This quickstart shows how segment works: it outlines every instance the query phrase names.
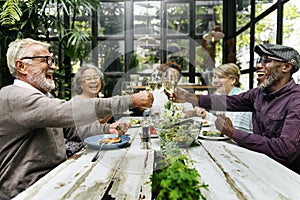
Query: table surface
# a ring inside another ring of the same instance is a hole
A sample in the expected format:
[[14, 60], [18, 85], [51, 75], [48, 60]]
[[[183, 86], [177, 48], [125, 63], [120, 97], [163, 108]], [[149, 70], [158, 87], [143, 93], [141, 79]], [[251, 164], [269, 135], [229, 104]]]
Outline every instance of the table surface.
[[[127, 135], [131, 138], [129, 147], [112, 150], [102, 150], [97, 162], [90, 162], [96, 153], [95, 149], [86, 148], [54, 169], [26, 190], [18, 195], [15, 199], [26, 199], [30, 200], [41, 199], [104, 199], [109, 198], [135, 200], [138, 199], [151, 199], [151, 192], [150, 177], [153, 171], [154, 156], [154, 152], [159, 150], [160, 146], [159, 139], [151, 139], [153, 149], [147, 150], [140, 149], [140, 127], [135, 127], [128, 130]], [[234, 199], [273, 200], [279, 199], [296, 200], [300, 199], [300, 176], [292, 171], [266, 156], [262, 154], [254, 152], [238, 146], [231, 140], [222, 141], [206, 140], [200, 139], [200, 145], [191, 147], [186, 150], [188, 156], [194, 161], [193, 166], [199, 171], [201, 178], [201, 182], [208, 184], [208, 190], [203, 192], [208, 199], [215, 200], [223, 199], [234, 200]]]

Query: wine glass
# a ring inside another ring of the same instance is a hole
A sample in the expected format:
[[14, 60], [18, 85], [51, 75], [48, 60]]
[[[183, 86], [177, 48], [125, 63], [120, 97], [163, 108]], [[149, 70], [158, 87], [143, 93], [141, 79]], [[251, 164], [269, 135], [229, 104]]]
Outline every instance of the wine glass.
[[178, 73], [175, 71], [168, 71], [167, 73], [166, 71], [165, 77], [163, 79], [162, 85], [167, 92], [171, 94], [174, 93], [175, 88], [177, 87], [178, 81]]
[[[130, 95], [133, 94], [133, 88], [131, 86], [131, 82], [129, 81], [123, 81], [121, 85], [121, 94], [122, 96], [126, 95]], [[128, 108], [123, 114], [129, 114], [127, 115], [131, 114], [131, 110], [130, 112]]]
[[123, 96], [125, 95], [129, 95], [133, 94], [133, 88], [131, 86], [131, 82], [129, 81], [123, 81], [121, 85], [121, 95]]

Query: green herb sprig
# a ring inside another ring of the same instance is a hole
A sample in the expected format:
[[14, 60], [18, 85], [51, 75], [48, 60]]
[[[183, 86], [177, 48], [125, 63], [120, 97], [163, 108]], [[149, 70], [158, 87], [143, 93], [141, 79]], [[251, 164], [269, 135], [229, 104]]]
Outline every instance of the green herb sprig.
[[200, 199], [205, 200], [206, 198], [202, 193], [201, 189], [208, 190], [208, 185], [204, 183], [200, 183], [200, 176], [199, 172], [195, 169], [191, 167], [193, 161], [183, 154], [181, 150], [172, 146], [164, 146], [160, 156], [163, 157], [159, 164], [160, 169], [155, 171], [150, 178], [152, 191], [155, 196], [154, 198], [158, 200], [179, 200], [183, 199], [188, 200]]

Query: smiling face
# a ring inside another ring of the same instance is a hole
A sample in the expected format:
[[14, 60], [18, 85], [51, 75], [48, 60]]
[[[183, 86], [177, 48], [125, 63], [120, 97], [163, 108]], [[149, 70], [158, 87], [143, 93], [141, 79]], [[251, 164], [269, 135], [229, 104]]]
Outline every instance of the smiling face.
[[97, 97], [98, 94], [101, 89], [102, 85], [101, 84], [101, 78], [97, 71], [93, 69], [87, 69], [83, 71], [81, 78], [81, 87], [83, 91], [81, 95], [85, 97], [90, 98]]
[[[16, 64], [18, 72], [18, 79], [22, 80], [30, 84], [37, 89], [43, 92], [44, 93], [50, 92], [51, 90], [55, 88], [54, 79], [53, 81], [53, 76], [55, 68], [56, 68], [54, 63], [48, 64], [48, 59], [50, 60], [51, 59], [52, 55], [47, 48], [37, 44], [34, 44], [29, 47], [28, 51], [32, 51], [32, 56], [23, 58], [16, 61]], [[37, 56], [39, 56], [39, 58], [33, 58]], [[49, 56], [50, 58], [45, 58]]]
[[216, 92], [220, 94], [226, 94], [226, 95], [230, 93], [230, 92], [234, 86], [236, 81], [236, 79], [231, 77], [226, 77], [219, 74], [214, 74], [213, 83], [213, 85], [217, 87]]
[[269, 88], [273, 86], [275, 86], [280, 83], [280, 82], [283, 78], [283, 74], [281, 73], [280, 72], [282, 61], [274, 59], [269, 59], [264, 56], [262, 56], [262, 59], [258, 62], [256, 66], [256, 70], [258, 85], [259, 88]]

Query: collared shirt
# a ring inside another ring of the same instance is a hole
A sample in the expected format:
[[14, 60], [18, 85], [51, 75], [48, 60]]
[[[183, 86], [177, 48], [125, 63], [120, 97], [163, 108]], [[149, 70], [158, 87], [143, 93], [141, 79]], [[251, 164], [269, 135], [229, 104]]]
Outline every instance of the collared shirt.
[[276, 92], [266, 94], [262, 89], [256, 88], [240, 94], [231, 96], [209, 95], [205, 96], [201, 94], [199, 105], [200, 106], [210, 110], [212, 106], [216, 110], [225, 108], [230, 111], [249, 111], [253, 112], [252, 118], [253, 128], [253, 134], [250, 134], [244, 131], [239, 130], [235, 130], [232, 139], [239, 145], [257, 152], [263, 153], [292, 169], [298, 173], [300, 173], [300, 108], [300, 87], [292, 80]]
[[42, 93], [42, 92], [26, 82], [23, 81], [18, 79], [15, 79], [13, 85], [14, 85], [25, 88], [38, 92], [44, 95], [50, 97], [54, 97], [49, 93], [45, 93], [47, 94]]

